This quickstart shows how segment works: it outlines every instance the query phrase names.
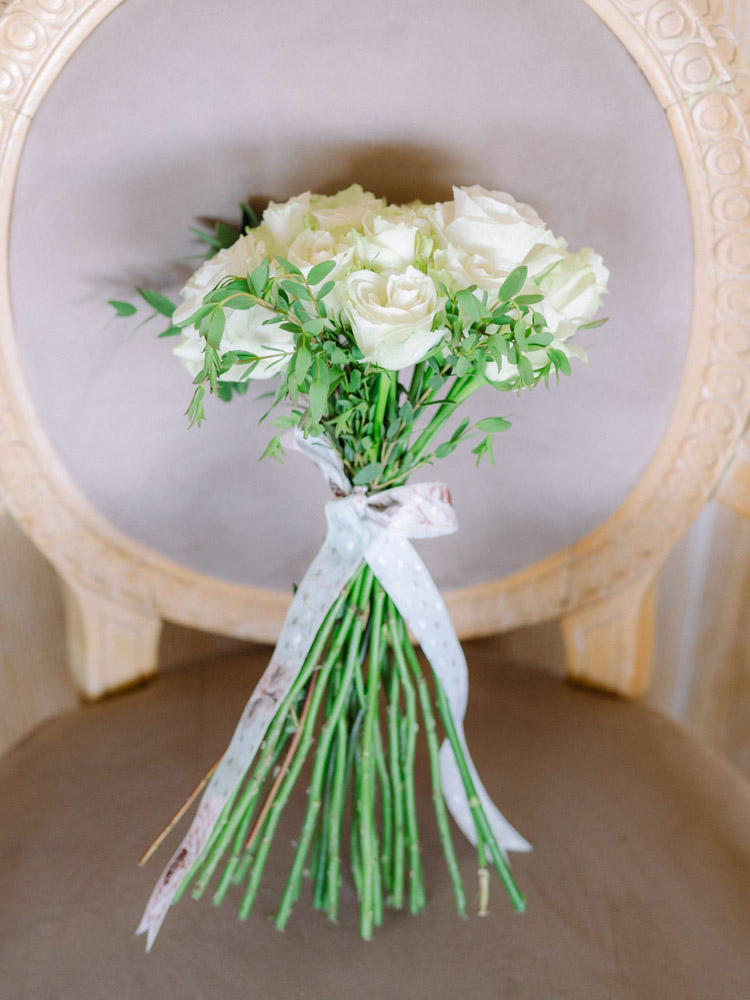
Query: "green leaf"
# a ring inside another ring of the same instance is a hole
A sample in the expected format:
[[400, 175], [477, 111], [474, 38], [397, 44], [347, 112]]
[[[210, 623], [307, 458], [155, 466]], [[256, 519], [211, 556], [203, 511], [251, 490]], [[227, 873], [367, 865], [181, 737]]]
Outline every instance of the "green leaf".
[[302, 273], [300, 269], [289, 261], [279, 255], [275, 258], [286, 272], [301, 277]]
[[122, 317], [128, 317], [134, 315], [137, 311], [137, 307], [128, 302], [117, 300], [108, 300], [108, 304], [115, 309], [117, 316]]
[[316, 300], [319, 302], [325, 298], [335, 287], [336, 283], [333, 281], [329, 281], [324, 283], [316, 293]]
[[528, 305], [537, 303], [543, 300], [544, 295], [540, 293], [535, 293], [533, 294], [529, 294], [518, 296], [515, 300], [516, 304], [521, 305]]
[[207, 315], [212, 312], [214, 306], [211, 304], [204, 304], [197, 309], [193, 314], [184, 320], [177, 324], [181, 328], [192, 326], [198, 326]]
[[301, 384], [309, 371], [312, 361], [312, 357], [309, 350], [306, 346], [302, 345], [297, 349], [295, 356], [295, 376], [298, 383]]
[[204, 396], [204, 387], [200, 384], [195, 390], [189, 406], [185, 412], [189, 419], [189, 426], [200, 426], [201, 422], [205, 419], [205, 415], [202, 401]]
[[258, 226], [259, 222], [258, 218], [253, 208], [249, 203], [243, 202], [240, 206], [242, 217], [242, 226], [243, 230], [250, 228], [254, 228]]
[[254, 299], [249, 293], [227, 288], [221, 288], [209, 294], [206, 298], [206, 303], [223, 304], [230, 308], [240, 310], [250, 309], [255, 303]]
[[492, 321], [498, 326], [510, 325], [513, 321], [513, 317], [505, 312], [503, 308], [501, 308], [492, 313]]
[[347, 353], [337, 346], [336, 345], [330, 355], [331, 363], [335, 365], [344, 365], [348, 363], [349, 359]]
[[471, 366], [471, 362], [469, 358], [462, 356], [458, 358], [453, 370], [455, 376], [460, 378], [467, 374]]
[[332, 260], [328, 260], [319, 263], [313, 266], [308, 274], [307, 279], [309, 285], [314, 286], [323, 281], [332, 271], [336, 267], [336, 262]]
[[281, 462], [285, 453], [281, 444], [281, 440], [279, 434], [270, 440], [266, 448], [258, 460], [260, 461], [267, 458], [271, 458], [277, 461]]
[[377, 479], [383, 473], [383, 465], [379, 462], [372, 462], [367, 465], [356, 474], [352, 481], [354, 486], [365, 486]]
[[300, 282], [289, 280], [284, 280], [280, 282], [281, 286], [289, 295], [298, 299], [302, 299], [310, 301], [312, 300], [312, 294], [306, 286]]
[[147, 303], [149, 305], [159, 313], [171, 319], [173, 313], [176, 307], [170, 300], [163, 295], [153, 290], [137, 288], [136, 290]]
[[215, 227], [217, 240], [222, 249], [229, 248], [237, 241], [241, 234], [238, 229], [219, 220]]
[[492, 336], [487, 338], [487, 348], [492, 354], [494, 358], [495, 352], [496, 352], [506, 359], [508, 356], [508, 343], [501, 333], [493, 333]]
[[571, 375], [571, 370], [569, 360], [565, 353], [557, 349], [548, 349], [548, 357], [553, 364], [556, 370], [565, 375]]
[[217, 251], [221, 249], [218, 240], [211, 234], [192, 226], [189, 229], [198, 239], [207, 244], [213, 249]]
[[601, 326], [608, 322], [608, 317], [604, 318], [580, 325], [577, 329], [580, 330], [584, 330], [593, 329]]
[[526, 266], [521, 265], [510, 273], [503, 283], [498, 292], [498, 300], [505, 301], [510, 299], [519, 292], [526, 280], [528, 272]]
[[477, 455], [477, 460], [476, 464], [478, 467], [484, 454], [485, 456], [486, 454], [493, 468], [496, 465], [493, 450], [493, 440], [491, 435], [487, 435], [472, 451], [472, 453]]
[[540, 331], [542, 332], [534, 333], [528, 340], [528, 346], [541, 348], [546, 347], [554, 340], [553, 335], [547, 331]]
[[480, 321], [482, 317], [481, 305], [469, 289], [463, 289], [456, 294], [456, 299], [461, 309], [474, 321]]
[[272, 421], [272, 426], [284, 429], [290, 429], [297, 426], [297, 419], [289, 414], [281, 414]]
[[435, 456], [438, 458], [442, 458], [446, 457], [454, 451], [456, 450], [456, 445], [450, 441], [440, 444], [435, 450]]
[[478, 430], [491, 434], [507, 430], [511, 427], [510, 421], [502, 417], [488, 417], [481, 420], [475, 425]]
[[513, 330], [514, 336], [518, 348], [524, 352], [528, 350], [528, 345], [526, 337], [526, 327], [523, 319], [519, 319], [514, 323]]
[[462, 421], [453, 433], [450, 438], [450, 442], [456, 444], [459, 440], [468, 427], [471, 419], [467, 417]]
[[184, 333], [181, 327], [171, 325], [166, 329], [157, 335], [158, 338], [162, 338], [174, 336]]
[[260, 265], [253, 270], [249, 277], [249, 282], [254, 292], [257, 297], [262, 297], [263, 290], [268, 280], [270, 271], [268, 261], [264, 260]]
[[319, 423], [321, 418], [325, 412], [326, 408], [328, 393], [328, 387], [325, 382], [316, 379], [311, 383], [308, 394], [310, 407], [310, 412], [314, 423]]
[[311, 336], [316, 337], [322, 333], [325, 327], [325, 321], [319, 317], [315, 317], [308, 320], [302, 324], [302, 330]]
[[223, 334], [225, 326], [225, 315], [223, 311], [220, 307], [216, 307], [211, 316], [206, 337], [208, 344], [216, 350], [218, 350]]
[[519, 355], [517, 363], [519, 374], [524, 384], [528, 387], [533, 387], [535, 384], [535, 379], [533, 369], [531, 363], [525, 355]]

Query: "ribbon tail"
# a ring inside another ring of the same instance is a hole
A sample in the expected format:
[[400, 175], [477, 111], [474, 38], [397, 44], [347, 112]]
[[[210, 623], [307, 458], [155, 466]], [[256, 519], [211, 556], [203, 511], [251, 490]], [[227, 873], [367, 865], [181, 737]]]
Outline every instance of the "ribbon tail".
[[269, 664], [246, 705], [226, 752], [209, 782], [189, 830], [155, 886], [136, 932], [147, 934], [146, 951], [150, 950], [176, 893], [207, 845], [212, 831], [224, 807], [245, 776], [279, 708], [289, 693], [325, 618], [341, 592], [356, 572], [362, 560], [367, 531], [349, 501], [326, 504], [328, 531], [323, 545], [307, 571], [288, 610], [280, 636]]
[[[366, 560], [411, 630], [431, 665], [437, 681], [443, 688], [459, 739], [476, 791], [501, 850], [506, 851], [530, 851], [531, 846], [504, 817], [493, 803], [480, 780], [466, 744], [463, 725], [468, 699], [468, 671], [464, 654], [442, 598], [427, 568], [407, 538], [370, 523], [370, 540], [365, 550]], [[470, 842], [476, 844], [474, 824], [461, 776], [450, 744], [444, 741], [440, 751], [441, 775], [446, 803], [459, 827]]]

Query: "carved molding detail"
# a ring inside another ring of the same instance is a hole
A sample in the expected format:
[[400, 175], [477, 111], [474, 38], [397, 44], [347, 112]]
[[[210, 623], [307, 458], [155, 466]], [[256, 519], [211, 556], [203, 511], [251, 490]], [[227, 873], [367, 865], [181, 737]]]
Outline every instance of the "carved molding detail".
[[[623, 506], [586, 539], [517, 574], [446, 595], [459, 633], [467, 637], [547, 619], [609, 600], [644, 576], [650, 579], [716, 486], [750, 413], [750, 141], [745, 116], [750, 113], [750, 79], [720, 2], [705, 0], [585, 0], [621, 40], [646, 75], [667, 114], [682, 161], [691, 204], [695, 242], [694, 305], [688, 357], [678, 403], [662, 443], [643, 478]], [[46, 439], [22, 377], [11, 329], [7, 243], [0, 248], [0, 485], [17, 520], [68, 581], [122, 604], [133, 604], [154, 615], [207, 630], [267, 641], [275, 638], [289, 599], [282, 593], [233, 585], [195, 573], [132, 541], [97, 513], [71, 480]], [[0, 223], [7, 232], [17, 169], [30, 120], [54, 79], [84, 39], [123, 0], [9, 0], [0, 10]]]

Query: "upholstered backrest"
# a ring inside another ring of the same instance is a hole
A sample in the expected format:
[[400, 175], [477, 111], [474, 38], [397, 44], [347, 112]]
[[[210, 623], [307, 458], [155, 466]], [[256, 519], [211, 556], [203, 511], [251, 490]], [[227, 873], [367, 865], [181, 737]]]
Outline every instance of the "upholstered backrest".
[[[8, 255], [13, 324], [6, 334], [6, 355], [21, 368], [8, 393], [34, 433], [25, 466], [6, 438], [1, 460], [12, 505], [64, 573], [174, 619], [246, 635], [271, 636], [288, 591], [320, 544], [326, 490], [316, 471], [292, 455], [283, 467], [257, 461], [269, 432], [256, 424], [263, 405], [248, 396], [227, 405], [215, 402], [203, 429], [188, 431], [184, 412], [192, 388], [166, 342], [111, 318], [106, 299], [127, 297], [136, 283], [174, 292], [193, 266], [186, 257], [200, 249], [187, 230], [200, 216], [233, 219], [241, 199], [284, 198], [305, 189], [332, 191], [356, 181], [393, 200], [448, 198], [453, 182], [508, 190], [531, 204], [572, 245], [599, 249], [612, 272], [607, 326], [588, 335], [591, 362], [558, 385], [516, 398], [486, 390], [470, 414], [510, 414], [515, 427], [497, 442], [498, 467], [474, 469], [470, 454], [456, 455], [422, 477], [446, 479], [454, 495], [462, 531], [422, 549], [440, 585], [452, 589], [491, 583], [542, 559], [552, 575], [534, 599], [505, 597], [493, 603], [497, 625], [535, 620], [588, 598], [584, 580], [571, 588], [565, 574], [594, 530], [597, 547], [620, 552], [602, 572], [586, 570], [589, 593], [610, 591], [640, 557], [656, 562], [692, 515], [674, 515], [667, 496], [664, 524], [638, 543], [639, 510], [656, 496], [670, 467], [702, 468], [706, 484], [688, 483], [693, 510], [718, 472], [739, 412], [722, 431], [719, 410], [705, 418], [714, 441], [678, 458], [687, 425], [672, 418], [681, 389], [699, 401], [713, 308], [724, 309], [712, 350], [732, 350], [732, 313], [745, 293], [741, 241], [712, 251], [717, 224], [734, 240], [748, 206], [736, 192], [746, 180], [746, 139], [728, 83], [732, 53], [718, 48], [691, 3], [560, 0], [452, 3], [430, 0], [269, 5], [238, 0], [132, 0], [70, 3], [10, 5], [5, 35], [18, 50], [49, 46], [17, 98], [33, 119], [16, 118], [5, 145], [8, 176], [19, 161], [17, 184], [4, 187], [13, 214]], [[690, 190], [700, 272], [693, 275]], [[467, 619], [463, 631], [486, 631], [487, 624]], [[742, 409], [747, 389], [725, 393]], [[260, 611], [239, 609], [253, 596]], [[692, 317], [694, 357], [687, 363]]]

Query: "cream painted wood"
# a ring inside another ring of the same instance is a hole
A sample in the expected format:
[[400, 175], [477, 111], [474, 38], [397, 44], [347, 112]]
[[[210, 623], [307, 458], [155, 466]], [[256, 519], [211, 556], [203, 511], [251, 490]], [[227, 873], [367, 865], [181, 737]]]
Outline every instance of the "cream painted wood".
[[66, 615], [66, 643], [70, 669], [78, 689], [85, 698], [94, 699], [104, 694], [130, 686], [144, 680], [156, 672], [162, 621], [159, 617], [144, 611], [132, 602], [120, 602], [76, 582], [62, 581]]
[[715, 496], [719, 501], [746, 518], [750, 518], [750, 433], [746, 432], [738, 444], [737, 449], [729, 464]]
[[0, 514], [0, 672], [0, 754], [40, 723], [74, 706], [77, 696], [67, 668], [64, 646], [64, 614], [59, 585], [54, 572], [9, 515]]
[[655, 613], [655, 581], [643, 577], [626, 588], [621, 588], [609, 601], [602, 601], [563, 617], [561, 624], [563, 639], [565, 643], [567, 675], [570, 680], [609, 690], [631, 698], [641, 695], [647, 690], [650, 679], [653, 653]]
[[[720, 5], [679, 0], [586, 0], [621, 39], [648, 78], [668, 116], [682, 160], [693, 216], [695, 251], [695, 291], [690, 349], [678, 405], [665, 437], [646, 474], [622, 507], [588, 538], [521, 573], [446, 596], [459, 632], [463, 637], [502, 630], [562, 615], [589, 615], [591, 622], [607, 617], [606, 609], [621, 608], [625, 621], [647, 621], [628, 597], [649, 581], [717, 483], [750, 408], [750, 361], [739, 336], [750, 299], [750, 179], [747, 166], [750, 143], [743, 115], [748, 102], [748, 79], [731, 36], [720, 20]], [[142, 608], [143, 638], [133, 646], [144, 651], [144, 659], [111, 681], [116, 687], [151, 671], [154, 619], [161, 618], [238, 637], [273, 639], [289, 601], [285, 594], [223, 583], [181, 567], [129, 539], [98, 515], [71, 482], [45, 438], [19, 369], [8, 304], [7, 250], [3, 246], [0, 264], [4, 293], [0, 307], [0, 476], [10, 509], [66, 580], [71, 591], [100, 597], [99, 609], [128, 606], [134, 620]], [[15, 176], [29, 121], [56, 75], [92, 29], [118, 5], [114, 0], [10, 0], [0, 18], [0, 45], [6, 57], [0, 81], [0, 223], [7, 230]], [[622, 669], [624, 677], [642, 677], [642, 652], [648, 645], [643, 636], [627, 648], [634, 659]], [[92, 659], [84, 644], [94, 632], [88, 627], [72, 633], [71, 644], [83, 664]], [[592, 682], [618, 688], [616, 676], [592, 676], [590, 666], [581, 672]], [[110, 681], [97, 677], [90, 692], [99, 694]], [[85, 668], [78, 683], [89, 684]]]

